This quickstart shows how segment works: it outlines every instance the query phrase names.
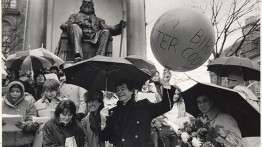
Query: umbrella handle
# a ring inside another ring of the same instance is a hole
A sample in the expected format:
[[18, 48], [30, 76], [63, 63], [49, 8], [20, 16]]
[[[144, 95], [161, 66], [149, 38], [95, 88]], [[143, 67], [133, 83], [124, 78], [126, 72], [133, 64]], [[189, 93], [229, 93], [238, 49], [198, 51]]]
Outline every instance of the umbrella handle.
[[108, 83], [107, 79], [108, 81], [108, 76], [106, 74], [106, 80], [105, 91], [107, 91], [107, 81]]

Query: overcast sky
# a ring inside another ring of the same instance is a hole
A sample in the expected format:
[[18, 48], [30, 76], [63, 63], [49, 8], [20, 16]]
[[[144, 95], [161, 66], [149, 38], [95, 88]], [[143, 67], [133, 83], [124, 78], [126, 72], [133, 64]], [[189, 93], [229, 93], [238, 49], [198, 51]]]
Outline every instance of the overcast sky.
[[[173, 9], [177, 7], [182, 7], [189, 6], [189, 5], [193, 0], [145, 0], [146, 24], [147, 23], [146, 31], [147, 49], [147, 59], [148, 59], [155, 63], [156, 66], [160, 73], [161, 74], [163, 70], [163, 66], [159, 64], [157, 60], [155, 58], [151, 50], [150, 41], [150, 37], [151, 31], [156, 21], [161, 15], [169, 10]], [[192, 86], [195, 82], [191, 80], [184, 81], [183, 79], [188, 79], [185, 77], [189, 76], [193, 79], [194, 79], [201, 82], [205, 82], [209, 83], [210, 81], [209, 73], [206, 66], [207, 62], [195, 70], [194, 70], [186, 72], [187, 73], [179, 72], [171, 72], [173, 73], [173, 77], [171, 81], [171, 84], [176, 84], [183, 90], [184, 90]], [[225, 46], [227, 47], [231, 45], [234, 41], [241, 34], [237, 33], [230, 38], [229, 39]], [[205, 7], [207, 4], [208, 0], [197, 0], [197, 5], [199, 5]], [[229, 7], [230, 6], [230, 1], [223, 1], [229, 4], [224, 6], [222, 10], [222, 11], [226, 12], [226, 11]], [[213, 59], [212, 55], [210, 58]], [[207, 12], [205, 13], [209, 13], [211, 12]]]
[[[151, 31], [157, 19], [164, 13], [171, 9], [178, 7], [185, 6], [185, 2], [189, 0], [145, 0], [146, 10], [146, 21], [147, 25], [146, 29], [147, 45], [147, 59], [148, 59], [155, 63], [156, 66], [160, 73], [161, 75], [163, 70], [163, 66], [160, 64], [158, 62], [155, 58], [151, 50], [150, 43], [150, 37]], [[172, 72], [173, 76], [171, 80], [171, 84], [176, 84], [183, 90], [184, 90], [190, 87], [195, 84], [195, 82], [191, 80], [186, 80], [186, 81], [183, 79], [187, 79], [187, 75], [194, 79], [197, 79], [198, 81], [205, 82], [210, 82], [209, 72], [207, 72], [207, 68], [205, 64], [195, 70], [184, 73], [182, 72]]]

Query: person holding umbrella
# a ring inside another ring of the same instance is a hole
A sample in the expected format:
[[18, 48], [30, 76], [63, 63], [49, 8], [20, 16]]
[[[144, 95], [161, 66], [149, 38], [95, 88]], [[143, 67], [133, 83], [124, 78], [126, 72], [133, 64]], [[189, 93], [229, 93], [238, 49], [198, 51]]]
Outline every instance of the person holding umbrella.
[[252, 91], [245, 86], [243, 77], [241, 73], [242, 72], [235, 73], [237, 72], [232, 72], [227, 79], [228, 88], [234, 89], [235, 90], [241, 94], [243, 98], [259, 112], [260, 112], [260, 108], [259, 101], [258, 99]]
[[117, 84], [117, 95], [119, 99], [117, 106], [111, 109], [105, 108], [100, 111], [101, 121], [101, 130], [102, 128], [101, 136], [101, 140], [106, 141], [112, 142], [115, 147], [154, 147], [154, 144], [152, 140], [150, 128], [152, 119], [168, 111], [172, 108], [172, 99], [175, 91], [171, 90], [170, 85], [164, 85], [163, 92], [163, 97], [161, 102], [157, 103], [153, 103], [149, 102], [150, 101], [146, 99], [136, 102], [135, 99], [135, 94], [134, 83], [130, 80], [121, 79]]
[[216, 139], [216, 141], [222, 144], [227, 147], [240, 147], [241, 145], [241, 140], [242, 136], [239, 127], [238, 129], [238, 124], [234, 118], [230, 115], [222, 112], [216, 105], [215, 101], [212, 97], [212, 95], [205, 91], [201, 91], [197, 94], [196, 98], [198, 109], [199, 109], [201, 113], [198, 118], [205, 124], [209, 123], [211, 126], [216, 128], [217, 130], [219, 127], [218, 133], [219, 135]]

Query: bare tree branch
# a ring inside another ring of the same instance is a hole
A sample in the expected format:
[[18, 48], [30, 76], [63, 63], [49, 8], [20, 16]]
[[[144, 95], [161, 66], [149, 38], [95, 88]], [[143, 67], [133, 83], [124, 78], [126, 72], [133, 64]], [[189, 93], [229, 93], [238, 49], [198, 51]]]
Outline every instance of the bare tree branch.
[[244, 32], [244, 27], [242, 27], [242, 36], [241, 36], [242, 38], [237, 47], [236, 47], [234, 52], [229, 55], [231, 56], [235, 54], [237, 56], [238, 51], [242, 48], [243, 44], [248, 40], [246, 40], [247, 36], [251, 35], [252, 34], [257, 31], [257, 30], [260, 26], [260, 19], [258, 19], [258, 20], [254, 22], [251, 26], [251, 27], [248, 32]]
[[[2, 53], [4, 54], [8, 54], [12, 51], [16, 50], [19, 45], [21, 45], [23, 43], [23, 39], [24, 27], [23, 27], [25, 19], [23, 15], [21, 13], [18, 15], [9, 15], [9, 13], [3, 12], [2, 13], [2, 20], [6, 20], [4, 19], [8, 17], [12, 19], [13, 19], [14, 24], [12, 23], [10, 27], [11, 27], [11, 30], [10, 30], [4, 34], [2, 35], [5, 37], [2, 37]], [[2, 8], [2, 10], [4, 9], [6, 10], [10, 8], [10, 4], [11, 0], [4, 0], [9, 2], [9, 5], [5, 7]]]
[[[251, 1], [249, 0], [229, 0], [225, 1], [221, 0], [211, 0], [207, 6], [210, 12], [211, 12], [209, 17], [210, 17], [211, 22], [213, 25], [216, 33], [216, 37], [213, 55], [214, 55], [214, 58], [219, 58], [222, 53], [224, 49], [229, 37], [230, 37], [235, 33], [241, 31], [243, 27], [237, 27], [237, 23], [242, 21], [246, 18], [253, 12], [258, 9], [259, 9], [259, 5], [260, 1], [258, 0]], [[195, 8], [200, 8], [201, 10], [201, 7], [197, 6], [197, 1], [192, 0], [191, 5]], [[245, 38], [245, 35], [240, 38]], [[224, 10], [228, 7], [227, 11]], [[242, 43], [240, 46], [243, 45]]]

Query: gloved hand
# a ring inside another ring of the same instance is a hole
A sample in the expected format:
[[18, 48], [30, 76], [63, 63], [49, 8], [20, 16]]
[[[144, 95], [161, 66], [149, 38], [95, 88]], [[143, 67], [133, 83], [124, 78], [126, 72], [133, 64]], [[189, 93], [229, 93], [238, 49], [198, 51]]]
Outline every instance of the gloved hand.
[[24, 132], [29, 132], [34, 133], [38, 130], [39, 126], [40, 126], [38, 122], [22, 122], [18, 121], [15, 125]]

